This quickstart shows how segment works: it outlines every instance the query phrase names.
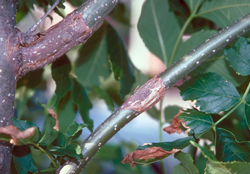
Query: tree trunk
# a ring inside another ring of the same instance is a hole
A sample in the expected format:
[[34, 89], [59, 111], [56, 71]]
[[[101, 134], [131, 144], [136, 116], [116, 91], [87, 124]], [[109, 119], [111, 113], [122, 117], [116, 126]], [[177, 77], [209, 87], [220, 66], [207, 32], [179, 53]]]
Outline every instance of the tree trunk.
[[[18, 67], [16, 62], [17, 57], [11, 53], [15, 46], [10, 44], [10, 42], [14, 43], [17, 42], [16, 32], [17, 33], [15, 26], [16, 24], [16, 0], [0, 0], [0, 87], [1, 85], [0, 92], [0, 126], [2, 127], [11, 124], [14, 113], [14, 105], [15, 93], [16, 81], [15, 77]], [[0, 173], [9, 173], [10, 169], [11, 161], [11, 144], [4, 142], [0, 142]]]

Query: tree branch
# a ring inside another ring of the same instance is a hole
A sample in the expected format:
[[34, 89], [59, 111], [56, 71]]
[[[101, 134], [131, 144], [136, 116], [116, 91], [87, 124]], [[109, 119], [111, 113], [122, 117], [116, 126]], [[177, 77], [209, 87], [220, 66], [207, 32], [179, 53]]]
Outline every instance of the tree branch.
[[19, 32], [19, 50], [17, 50], [21, 52], [21, 63], [16, 78], [18, 79], [25, 75], [27, 72], [39, 69], [51, 63], [75, 46], [86, 42], [99, 27], [102, 23], [104, 19], [110, 12], [115, 6], [118, 2], [118, 0], [89, 0], [71, 13], [65, 17], [62, 21], [43, 32], [32, 35], [29, 35]]
[[220, 31], [216, 34], [208, 39], [183, 57], [159, 75], [154, 77], [148, 81], [141, 87], [135, 90], [133, 94], [124, 102], [124, 104], [108, 117], [81, 145], [83, 152], [84, 158], [76, 168], [75, 163], [68, 163], [65, 168], [71, 169], [65, 173], [80, 173], [92, 158], [107, 141], [113, 136], [124, 126], [134, 118], [151, 107], [160, 100], [163, 96], [166, 90], [173, 86], [175, 83], [189, 73], [203, 62], [209, 57], [245, 33], [250, 30], [250, 13], [248, 15], [236, 21], [231, 25], [224, 29]]
[[[16, 84], [15, 75], [17, 71], [17, 64], [10, 58], [13, 54], [13, 50], [16, 50], [15, 44], [17, 41], [15, 37], [16, 31], [15, 27], [16, 23], [16, 0], [0, 0], [0, 87], [1, 85], [0, 92], [0, 126], [3, 127], [11, 124], [11, 120], [14, 115], [14, 102], [15, 96], [14, 98]], [[10, 172], [11, 158], [11, 145], [6, 142], [0, 142], [0, 173], [6, 173], [6, 174]]]

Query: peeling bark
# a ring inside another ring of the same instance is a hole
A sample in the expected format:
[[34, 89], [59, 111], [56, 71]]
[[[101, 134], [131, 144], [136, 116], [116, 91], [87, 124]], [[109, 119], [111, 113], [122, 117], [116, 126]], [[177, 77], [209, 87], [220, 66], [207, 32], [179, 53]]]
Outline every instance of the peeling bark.
[[23, 76], [30, 71], [39, 69], [51, 63], [75, 46], [86, 42], [88, 38], [92, 35], [92, 29], [88, 27], [83, 19], [81, 14], [76, 11], [74, 11], [65, 17], [62, 21], [43, 32], [35, 35], [29, 36], [22, 34], [24, 33], [19, 33], [19, 47], [21, 51], [22, 61], [20, 68], [17, 75], [17, 80]]
[[155, 76], [138, 89], [135, 89], [135, 90], [131, 96], [127, 99], [121, 107], [122, 109], [127, 110], [131, 109], [135, 111], [143, 112], [149, 109], [153, 106], [159, 101], [161, 100], [165, 93], [165, 88], [163, 83], [160, 77], [159, 76]]

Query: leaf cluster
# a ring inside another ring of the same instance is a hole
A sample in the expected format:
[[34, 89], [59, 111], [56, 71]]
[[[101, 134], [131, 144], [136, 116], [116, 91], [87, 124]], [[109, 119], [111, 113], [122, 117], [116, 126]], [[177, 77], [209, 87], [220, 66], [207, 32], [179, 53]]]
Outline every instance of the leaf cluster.
[[[9, 141], [12, 143], [11, 139], [15, 139], [19, 143], [14, 143], [13, 154], [13, 161], [16, 169], [18, 173], [26, 173], [33, 172], [31, 173], [44, 172], [50, 172], [54, 171], [68, 159], [80, 159], [82, 156], [82, 150], [80, 146], [76, 143], [76, 139], [78, 139], [82, 132], [82, 129], [88, 125], [83, 124], [79, 124], [75, 122], [68, 127], [68, 128], [65, 134], [57, 130], [56, 124], [56, 120], [52, 115], [48, 115], [46, 121], [44, 125], [45, 130], [42, 132], [40, 131], [38, 126], [34, 123], [29, 121], [24, 121], [13, 118], [13, 126], [19, 130], [14, 132], [16, 134], [9, 134], [6, 132], [0, 134], [0, 139], [5, 141]], [[46, 154], [51, 161], [51, 164], [49, 168], [44, 170], [39, 170], [32, 156], [32, 153], [37, 150], [39, 150]], [[34, 131], [31, 133], [25, 133], [25, 131], [34, 128]], [[19, 136], [19, 132], [23, 133], [27, 136]], [[8, 126], [4, 128], [12, 131]]]
[[[249, 130], [241, 132], [243, 141], [238, 141], [236, 137], [223, 123], [225, 121], [231, 122], [232, 126], [236, 126], [230, 117], [234, 116], [233, 112], [238, 109], [241, 105], [245, 108], [240, 114], [235, 116], [240, 120], [244, 120], [244, 124], [248, 126], [246, 129], [249, 129], [249, 104], [246, 98], [249, 92], [250, 84], [248, 84], [243, 95], [241, 95], [235, 86], [220, 75], [215, 73], [209, 72], [211, 73], [202, 73], [194, 76], [189, 80], [185, 81], [182, 85], [178, 87], [183, 100], [188, 100], [195, 101], [194, 109], [190, 109], [179, 112], [172, 120], [172, 124], [164, 129], [168, 134], [177, 133], [181, 133], [183, 129], [189, 137], [185, 138], [181, 138], [173, 142], [154, 143], [143, 146], [139, 146], [137, 150], [128, 155], [124, 160], [124, 162], [128, 162], [132, 165], [137, 164], [145, 164], [154, 162], [166, 157], [174, 153], [176, 158], [182, 163], [174, 168], [172, 173], [199, 173], [197, 167], [193, 164], [194, 162], [191, 155], [178, 151], [192, 144], [195, 148], [199, 148], [206, 159], [206, 168], [200, 169], [200, 172], [205, 173], [215, 173], [222, 170], [225, 173], [235, 171], [238, 173], [247, 173], [248, 169], [250, 166], [250, 151], [248, 137]], [[250, 73], [246, 73], [246, 70], [250, 67], [248, 63], [250, 60], [249, 54], [247, 54], [249, 44], [245, 38], [240, 37], [237, 41], [231, 48], [225, 49], [224, 53], [229, 64], [239, 75], [250, 75]], [[208, 139], [208, 133], [211, 134], [209, 139], [212, 144], [201, 146], [194, 142], [203, 139]], [[152, 152], [152, 148], [159, 148], [165, 153]], [[207, 150], [215, 144], [215, 154], [211, 151]], [[237, 169], [237, 165], [243, 166]], [[231, 128], [232, 131], [238, 128]]]

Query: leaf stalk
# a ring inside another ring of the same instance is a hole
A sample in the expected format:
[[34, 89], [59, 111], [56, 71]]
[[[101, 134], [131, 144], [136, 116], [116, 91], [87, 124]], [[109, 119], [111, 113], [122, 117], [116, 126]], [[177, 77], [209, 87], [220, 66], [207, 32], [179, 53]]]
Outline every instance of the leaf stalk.
[[199, 6], [200, 6], [200, 0], [197, 3], [195, 8], [193, 12], [192, 10], [192, 12], [184, 24], [181, 30], [175, 43], [171, 57], [169, 61], [169, 65], [172, 65], [177, 51], [179, 45], [183, 35], [187, 28], [190, 23], [196, 16], [195, 16]]
[[36, 147], [44, 153], [45, 153], [52, 163], [55, 168], [58, 168], [58, 166], [53, 160], [49, 154], [41, 147], [37, 144], [32, 142], [30, 142], [28, 143]]

